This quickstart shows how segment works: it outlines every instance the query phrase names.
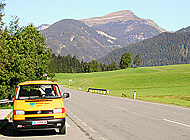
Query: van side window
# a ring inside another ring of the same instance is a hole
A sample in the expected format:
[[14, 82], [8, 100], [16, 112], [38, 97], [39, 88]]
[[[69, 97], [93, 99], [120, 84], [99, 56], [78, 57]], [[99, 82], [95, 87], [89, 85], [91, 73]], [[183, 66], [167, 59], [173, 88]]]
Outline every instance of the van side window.
[[20, 86], [18, 86], [16, 93], [16, 99], [18, 99], [20, 88]]
[[53, 85], [53, 86], [56, 96], [61, 96], [61, 95], [57, 86], [58, 85]]

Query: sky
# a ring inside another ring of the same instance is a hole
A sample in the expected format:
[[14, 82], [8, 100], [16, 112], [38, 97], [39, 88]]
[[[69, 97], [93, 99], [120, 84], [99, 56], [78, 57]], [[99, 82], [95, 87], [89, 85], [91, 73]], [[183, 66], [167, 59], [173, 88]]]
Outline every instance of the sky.
[[4, 15], [3, 20], [7, 26], [12, 19], [11, 16], [17, 16], [20, 18], [19, 23], [19, 27], [26, 26], [31, 23], [37, 27], [43, 24], [49, 24], [51, 25], [61, 20], [66, 19], [73, 19], [77, 20], [90, 18], [95, 17], [100, 17], [110, 13], [125, 10], [129, 10], [133, 12], [136, 16], [140, 18], [149, 19], [153, 20], [156, 24], [167, 31], [176, 31], [182, 28], [186, 28], [186, 27], [190, 26], [190, 0], [4, 0], [6, 4], [4, 11], [5, 17]]

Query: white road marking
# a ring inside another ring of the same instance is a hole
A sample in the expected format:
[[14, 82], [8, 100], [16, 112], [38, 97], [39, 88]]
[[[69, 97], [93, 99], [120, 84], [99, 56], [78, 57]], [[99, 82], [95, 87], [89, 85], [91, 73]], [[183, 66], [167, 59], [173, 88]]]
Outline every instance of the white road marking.
[[93, 132], [97, 132], [94, 130], [90, 127], [87, 127]]
[[102, 137], [99, 137], [103, 140], [107, 140]]
[[76, 119], [81, 122], [82, 120], [78, 118]]
[[87, 124], [83, 122], [80, 122], [85, 126], [87, 126]]
[[190, 127], [190, 125], [189, 125], [182, 123], [170, 120], [166, 119], [162, 119], [165, 121], [176, 124], [181, 125], [186, 127]]
[[[74, 115], [71, 111], [67, 110], [67, 112], [68, 112], [79, 121], [90, 130], [95, 133], [97, 132], [92, 128], [90, 127], [79, 118], [77, 117], [79, 116]], [[116, 106], [113, 104], [112, 104], [105, 102], [104, 103], [102, 102], [104, 104], [115, 107], [120, 109], [127, 110], [127, 109], [117, 106]], [[99, 136], [101, 140], [107, 140], [105, 139], [97, 134], [98, 136], [98, 138]], [[66, 123], [66, 127], [71, 127], [67, 122]]]
[[105, 104], [112, 106], [115, 106], [115, 104], [113, 104], [106, 102], [99, 102]]
[[128, 109], [121, 107], [117, 106], [113, 106], [122, 110], [128, 110]]
[[97, 101], [100, 103], [101, 103], [114, 107], [122, 110], [126, 110], [127, 112], [128, 109], [115, 105], [117, 104], [106, 103], [108, 102], [103, 102]]
[[67, 109], [66, 111], [70, 113], [70, 114], [74, 114]]

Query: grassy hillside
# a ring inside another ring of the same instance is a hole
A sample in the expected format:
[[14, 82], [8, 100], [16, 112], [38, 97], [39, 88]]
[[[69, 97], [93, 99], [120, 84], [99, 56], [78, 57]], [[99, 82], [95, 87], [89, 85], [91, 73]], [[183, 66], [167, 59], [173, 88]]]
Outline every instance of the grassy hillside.
[[177, 65], [163, 66], [151, 67], [137, 68], [114, 71], [104, 72], [76, 74], [67, 74], [63, 73], [59, 74], [56, 74], [57, 81], [58, 83], [67, 87], [69, 86], [69, 79], [72, 79], [72, 82], [70, 82], [71, 87], [75, 89], [82, 88], [82, 90], [87, 91], [88, 87], [100, 88], [104, 88], [109, 89], [110, 95], [122, 97], [121, 96], [122, 93], [126, 94], [129, 98], [133, 98], [134, 91], [138, 92], [137, 93], [137, 99], [164, 103], [190, 107], [190, 64], [186, 64], [182, 65]]

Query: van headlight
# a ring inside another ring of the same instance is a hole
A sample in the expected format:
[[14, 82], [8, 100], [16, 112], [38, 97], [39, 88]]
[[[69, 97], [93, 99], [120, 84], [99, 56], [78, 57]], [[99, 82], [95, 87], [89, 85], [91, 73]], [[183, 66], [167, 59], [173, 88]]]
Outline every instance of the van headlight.
[[59, 109], [55, 109], [54, 108], [53, 113], [64, 113], [65, 111], [65, 109], [63, 108], [57, 108]]
[[24, 115], [25, 113], [25, 111], [23, 110], [13, 110], [13, 115]]

